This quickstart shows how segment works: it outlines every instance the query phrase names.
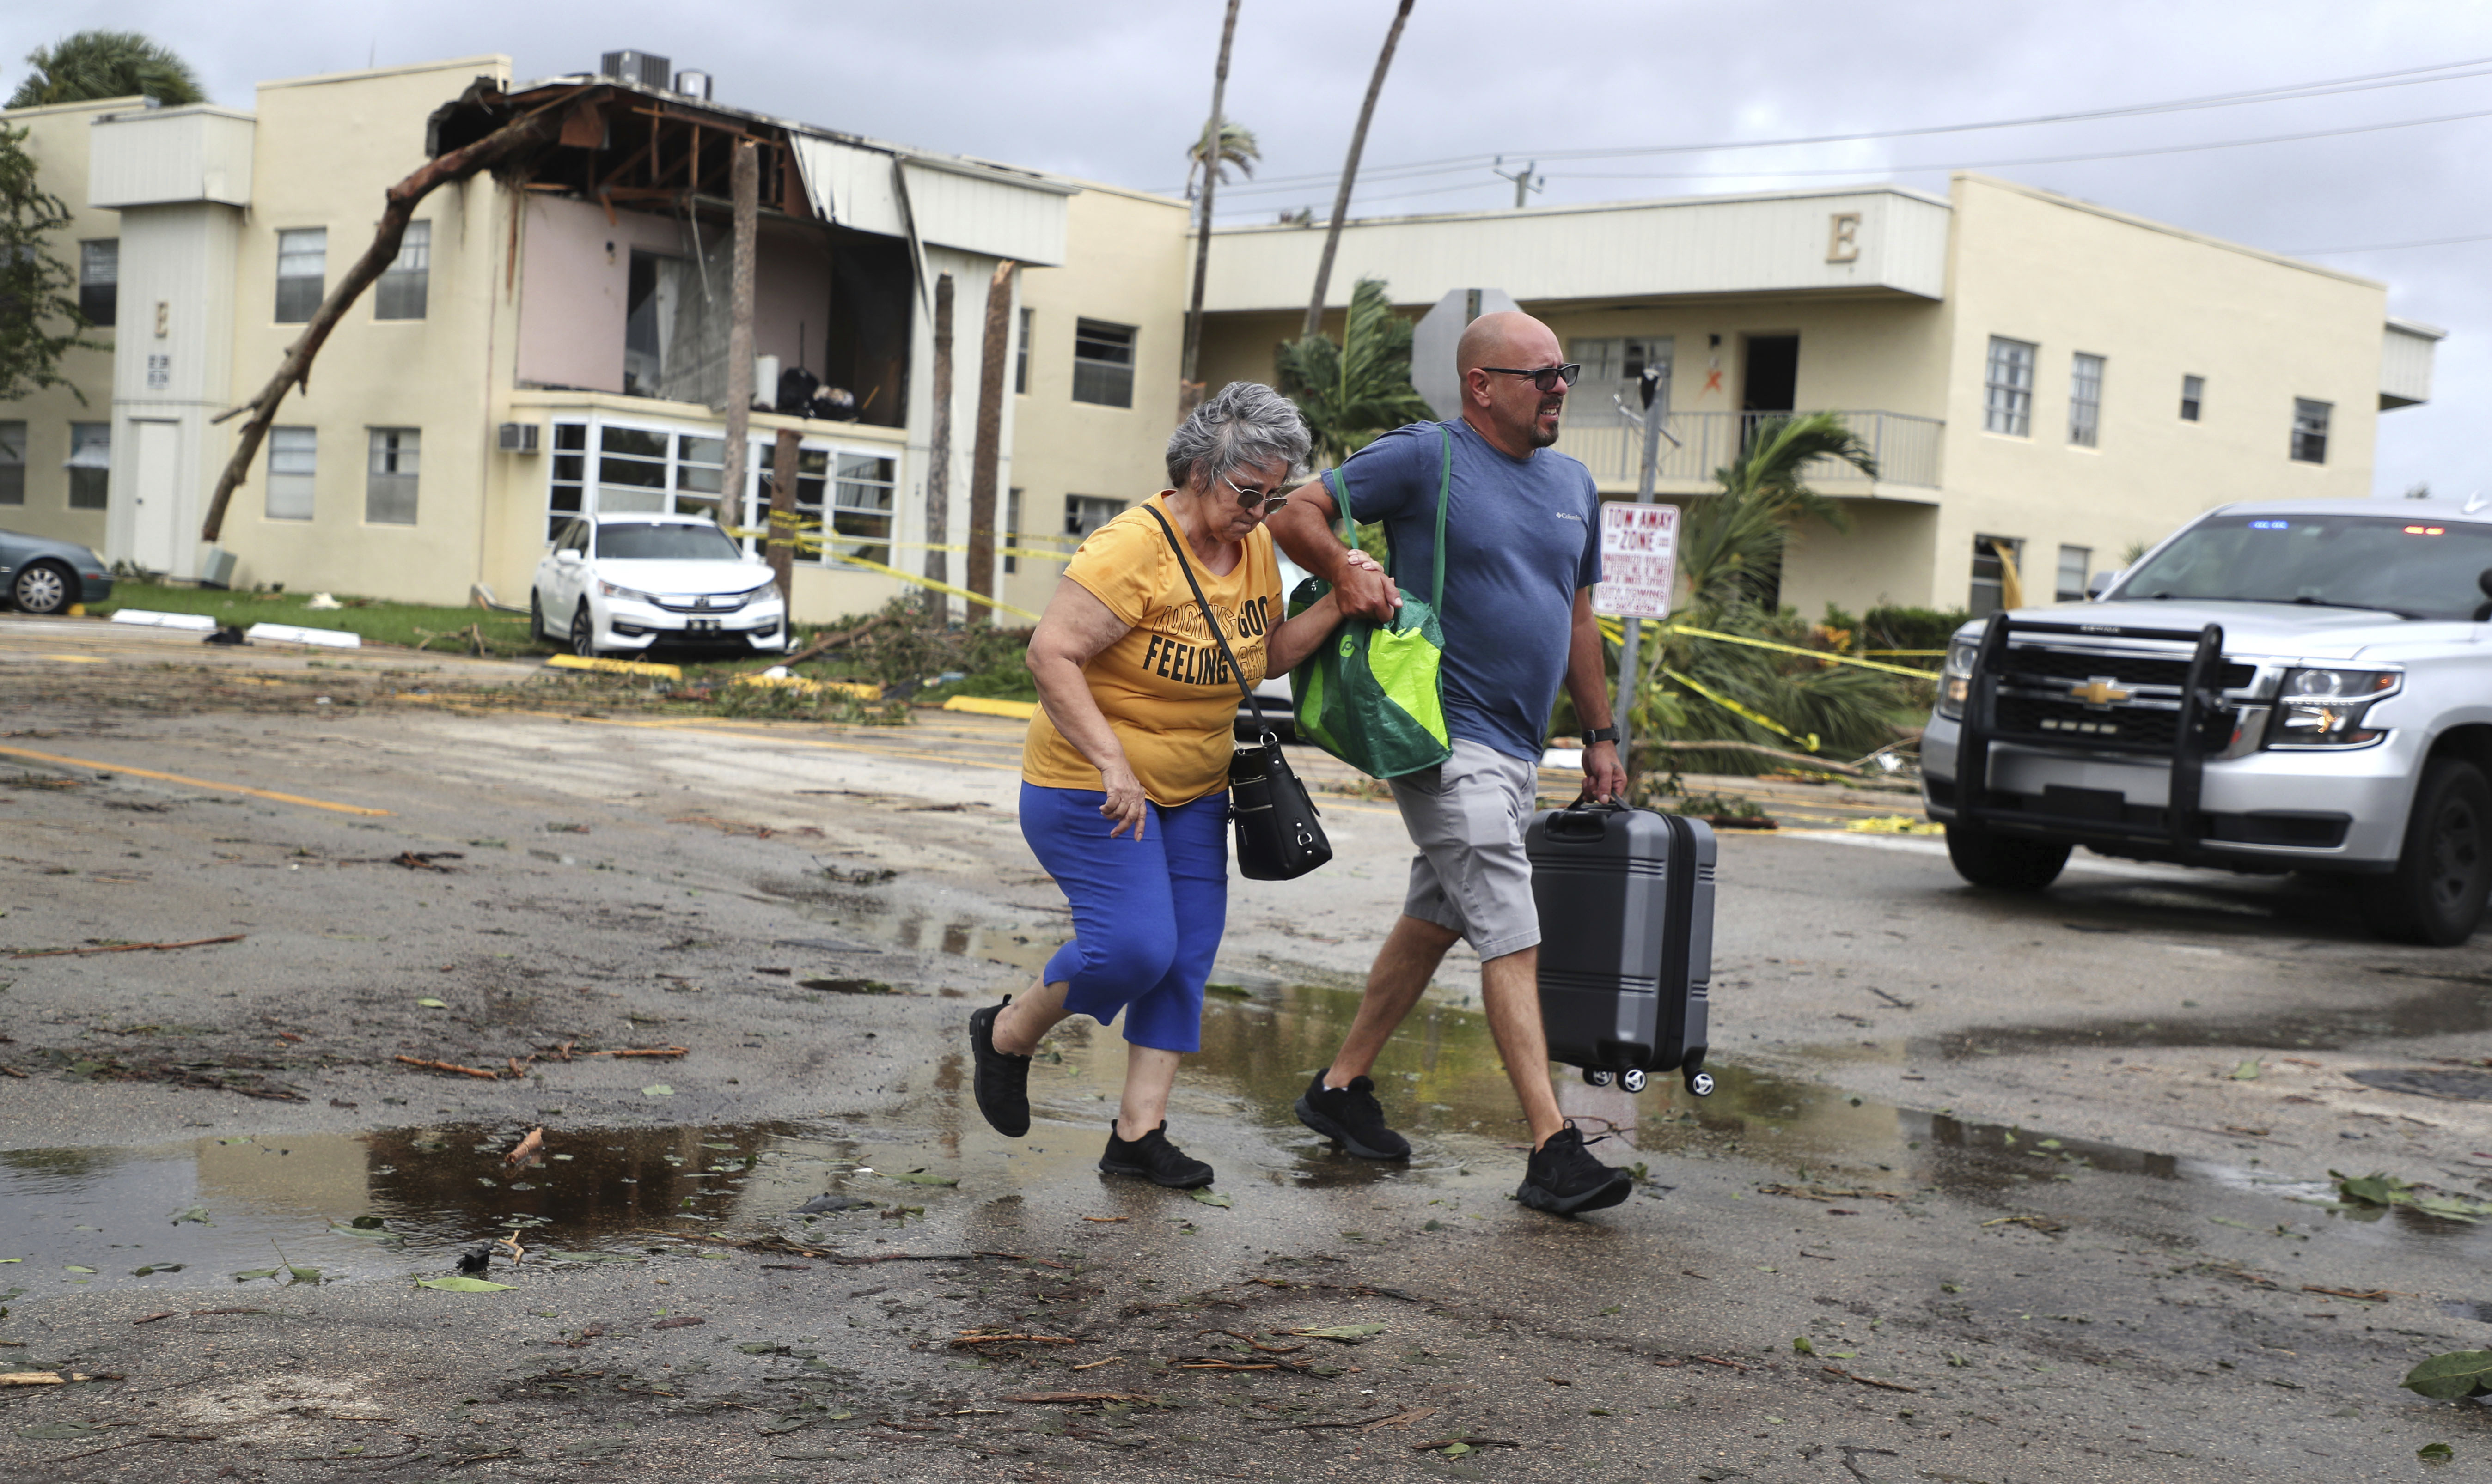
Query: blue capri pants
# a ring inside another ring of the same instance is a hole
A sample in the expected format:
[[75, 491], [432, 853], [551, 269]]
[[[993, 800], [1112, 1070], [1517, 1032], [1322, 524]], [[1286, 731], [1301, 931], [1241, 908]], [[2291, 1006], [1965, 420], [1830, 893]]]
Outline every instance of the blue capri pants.
[[1225, 929], [1227, 862], [1225, 789], [1178, 807], [1149, 804], [1143, 839], [1108, 837], [1115, 823], [1100, 815], [1104, 792], [1045, 787], [1024, 782], [1020, 798], [1021, 829], [1038, 860], [1067, 895], [1076, 936], [1053, 954], [1044, 970], [1045, 983], [1069, 983], [1064, 1008], [1108, 1024], [1123, 1011], [1125, 1038], [1134, 1045], [1185, 1054], [1199, 1051], [1204, 985]]

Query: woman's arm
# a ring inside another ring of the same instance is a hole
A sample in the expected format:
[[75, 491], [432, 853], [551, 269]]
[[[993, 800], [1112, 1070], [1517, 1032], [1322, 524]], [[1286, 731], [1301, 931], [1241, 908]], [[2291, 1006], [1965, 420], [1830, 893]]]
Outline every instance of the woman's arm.
[[1083, 671], [1089, 662], [1132, 628], [1078, 582], [1059, 580], [1028, 646], [1026, 661], [1050, 720], [1085, 759], [1099, 769], [1106, 797], [1100, 813], [1116, 822], [1111, 839], [1130, 829], [1137, 843], [1142, 839], [1148, 801], [1110, 723], [1099, 709]]
[[[1342, 587], [1337, 585], [1335, 590], [1299, 614], [1274, 626], [1267, 641], [1266, 674], [1276, 675], [1291, 669], [1330, 636], [1344, 617], [1341, 607]], [[1381, 569], [1365, 552], [1353, 549], [1346, 551], [1341, 567], [1344, 577], [1355, 582], [1363, 572], [1381, 580]]]

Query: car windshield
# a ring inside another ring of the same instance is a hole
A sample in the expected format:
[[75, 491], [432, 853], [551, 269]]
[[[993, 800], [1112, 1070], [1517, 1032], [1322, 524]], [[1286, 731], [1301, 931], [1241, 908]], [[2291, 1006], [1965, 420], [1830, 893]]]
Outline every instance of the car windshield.
[[598, 527], [596, 555], [602, 559], [626, 560], [707, 560], [740, 562], [743, 556], [733, 541], [715, 526], [658, 523], [603, 524]]
[[2492, 526], [2426, 518], [2321, 514], [2216, 516], [2189, 529], [2125, 577], [2116, 596], [2122, 599], [2186, 599], [2254, 601], [2368, 609], [2424, 619], [2467, 622], [2488, 599], [2477, 579], [2492, 567]]

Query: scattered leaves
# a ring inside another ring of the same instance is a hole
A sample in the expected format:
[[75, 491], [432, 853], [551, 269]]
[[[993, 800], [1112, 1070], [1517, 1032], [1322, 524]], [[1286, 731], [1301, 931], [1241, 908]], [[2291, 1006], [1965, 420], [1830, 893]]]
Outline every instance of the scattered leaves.
[[2492, 1351], [2460, 1351], [2430, 1356], [2414, 1367], [2399, 1384], [2424, 1397], [2441, 1400], [2459, 1400], [2492, 1393]]
[[1204, 1189], [1198, 1189], [1189, 1192], [1192, 1199], [1198, 1203], [1222, 1208], [1231, 1208], [1233, 1205], [1232, 1199], [1227, 1194]]
[[471, 1293], [507, 1291], [515, 1287], [483, 1279], [460, 1275], [418, 1280], [417, 1287], [442, 1291]]

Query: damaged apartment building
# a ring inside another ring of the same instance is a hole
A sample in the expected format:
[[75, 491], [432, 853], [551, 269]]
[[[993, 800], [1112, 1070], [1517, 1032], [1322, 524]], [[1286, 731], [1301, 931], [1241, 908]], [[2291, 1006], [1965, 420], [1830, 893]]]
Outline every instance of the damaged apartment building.
[[[608, 54], [597, 72], [513, 88], [506, 58], [485, 57], [260, 84], [252, 110], [119, 100], [14, 111], [47, 187], [70, 202], [83, 302], [108, 350], [73, 353], [65, 386], [0, 407], [0, 444], [15, 442], [19, 466], [0, 487], [0, 526], [83, 541], [130, 568], [193, 577], [460, 604], [477, 586], [520, 603], [552, 532], [582, 513], [714, 510], [731, 480], [763, 506], [780, 431], [800, 438], [796, 507], [824, 538], [795, 564], [793, 617], [808, 623], [876, 608], [906, 585], [861, 563], [924, 571], [936, 391], [935, 299], [952, 299], [946, 543], [966, 541], [986, 299], [994, 282], [1012, 294], [996, 488], [997, 596], [1016, 607], [1041, 607], [1057, 567], [1009, 552], [1061, 543], [1161, 481], [1159, 451], [1175, 410], [1176, 342], [1164, 330], [1182, 292], [1182, 203], [761, 116], [712, 102], [708, 78], [629, 52]], [[396, 259], [336, 328], [230, 503], [216, 548], [198, 536], [238, 423], [211, 421], [258, 391], [371, 236], [385, 189], [437, 156], [531, 111], [558, 110], [559, 136], [505, 168], [440, 187], [421, 201]], [[756, 402], [744, 451], [726, 448], [733, 150], [750, 140], [760, 167], [753, 316]]]

